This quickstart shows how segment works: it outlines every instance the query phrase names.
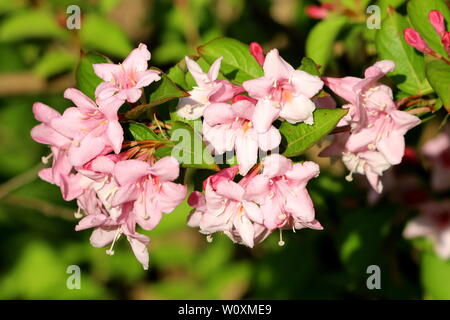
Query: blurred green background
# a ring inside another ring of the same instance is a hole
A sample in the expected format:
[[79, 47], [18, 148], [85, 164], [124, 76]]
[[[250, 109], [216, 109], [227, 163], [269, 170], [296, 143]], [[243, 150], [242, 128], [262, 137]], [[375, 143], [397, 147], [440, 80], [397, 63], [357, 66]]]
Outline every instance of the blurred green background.
[[[318, 22], [305, 14], [305, 7], [319, 1], [283, 0], [83, 0], [1, 0], [0, 6], [0, 299], [232, 299], [251, 298], [264, 299], [357, 298], [419, 299], [427, 296], [420, 284], [419, 255], [401, 236], [405, 221], [414, 215], [398, 198], [383, 197], [372, 205], [368, 205], [368, 190], [363, 184], [345, 182], [343, 166], [321, 159], [322, 175], [310, 183], [310, 190], [316, 206], [317, 217], [325, 227], [324, 231], [302, 230], [296, 233], [285, 232], [285, 247], [278, 247], [278, 235], [274, 234], [252, 250], [234, 244], [224, 236], [216, 235], [210, 245], [197, 231], [186, 226], [186, 218], [190, 208], [185, 203], [170, 215], [166, 215], [157, 229], [146, 233], [152, 240], [150, 247], [150, 271], [144, 271], [125, 241], [120, 241], [113, 256], [106, 255], [105, 250], [92, 248], [89, 243], [90, 231], [74, 232], [76, 204], [62, 201], [58, 188], [35, 178], [42, 158], [50, 152], [47, 148], [31, 140], [29, 132], [36, 123], [31, 112], [32, 102], [41, 101], [61, 111], [69, 105], [61, 96], [65, 88], [75, 86], [74, 71], [82, 51], [96, 50], [119, 62], [140, 42], [146, 43], [152, 53], [151, 64], [165, 70], [188, 54], [195, 54], [195, 47], [218, 36], [233, 37], [247, 43], [257, 40], [266, 50], [277, 46], [286, 59], [297, 67], [305, 53], [307, 35]], [[374, 61], [373, 31], [365, 28], [365, 7], [370, 1], [343, 1], [346, 7], [345, 22], [331, 38], [323, 32], [310, 41], [310, 51], [319, 46], [328, 75], [361, 75], [364, 69]], [[366, 288], [367, 267], [373, 264], [379, 265], [382, 272], [382, 290], [370, 290]], [[73, 3], [82, 8], [81, 30], [66, 29], [67, 7]], [[78, 265], [81, 269], [81, 290], [69, 290], [66, 286], [68, 265]], [[426, 172], [415, 165], [404, 164], [395, 174], [406, 175], [414, 173], [422, 186], [428, 184]], [[407, 136], [413, 144], [421, 138], [419, 129]], [[308, 158], [315, 159], [319, 149], [315, 148], [308, 153]], [[203, 174], [192, 170], [188, 174]], [[405, 1], [390, 1], [400, 4]]]

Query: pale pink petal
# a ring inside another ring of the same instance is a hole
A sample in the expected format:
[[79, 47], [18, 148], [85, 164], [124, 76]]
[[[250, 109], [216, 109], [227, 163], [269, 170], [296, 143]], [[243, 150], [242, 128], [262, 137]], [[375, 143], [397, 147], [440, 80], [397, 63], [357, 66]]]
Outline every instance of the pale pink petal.
[[205, 87], [207, 82], [209, 82], [208, 76], [203, 71], [199, 65], [193, 60], [186, 56], [185, 59], [187, 67], [189, 71], [193, 77], [199, 87]]
[[321, 90], [324, 84], [320, 77], [312, 75], [306, 72], [299, 70], [295, 70], [292, 76], [291, 81], [295, 89], [295, 94], [301, 94], [308, 98], [312, 98], [314, 96]]
[[69, 149], [68, 154], [70, 163], [74, 166], [81, 166], [83, 165], [97, 156], [102, 152], [105, 146], [104, 142], [102, 137], [97, 137], [91, 134], [87, 136], [80, 142], [78, 146], [72, 145]]
[[263, 133], [267, 131], [271, 126], [273, 122], [277, 119], [280, 113], [280, 109], [273, 106], [272, 101], [265, 99], [263, 99], [258, 101], [252, 118], [252, 122], [255, 129], [258, 133]]
[[255, 105], [250, 101], [246, 100], [241, 100], [232, 104], [231, 108], [233, 110], [237, 117], [242, 118], [240, 119], [252, 120], [253, 114], [255, 109]]
[[69, 88], [64, 91], [64, 98], [69, 99], [84, 113], [89, 113], [94, 112], [97, 110], [97, 106], [92, 100], [79, 90], [73, 88]]
[[390, 164], [395, 165], [401, 163], [405, 150], [405, 141], [404, 137], [402, 133], [397, 131], [392, 131], [387, 137], [383, 137], [377, 144], [378, 149], [385, 157]]
[[48, 123], [54, 118], [60, 117], [61, 116], [59, 112], [48, 106], [44, 104], [39, 102], [35, 102], [32, 107], [32, 111], [36, 119], [37, 120], [44, 123]]
[[237, 134], [235, 143], [236, 157], [239, 164], [239, 173], [242, 175], [246, 175], [249, 170], [256, 164], [258, 155], [258, 146], [257, 135], [253, 130], [249, 130], [246, 132], [241, 131]]
[[271, 49], [266, 56], [265, 61], [263, 66], [264, 72], [266, 77], [274, 81], [280, 79], [289, 79], [291, 75], [294, 71], [294, 68], [283, 59], [279, 54], [278, 49]]
[[328, 86], [334, 93], [347, 101], [352, 104], [357, 104], [357, 96], [354, 90], [354, 88], [362, 79], [354, 77], [335, 78], [325, 77], [324, 76], [323, 80], [326, 86]]
[[242, 201], [245, 192], [243, 188], [238, 184], [232, 181], [222, 180], [217, 185], [216, 191], [220, 196], [236, 201]]
[[256, 99], [261, 99], [266, 98], [270, 95], [270, 90], [274, 84], [274, 81], [266, 77], [261, 77], [259, 78], [245, 81], [243, 84], [244, 89], [248, 92], [250, 96]]
[[116, 234], [116, 229], [110, 229], [96, 228], [92, 233], [92, 234], [90, 238], [90, 242], [93, 247], [99, 248], [104, 247], [113, 241], [114, 238]]
[[310, 161], [306, 161], [302, 163], [297, 163], [292, 166], [292, 169], [286, 172], [285, 176], [290, 180], [296, 181], [298, 183], [303, 183], [305, 184], [311, 179], [318, 176], [320, 172], [320, 167], [314, 162]]
[[128, 240], [130, 243], [133, 252], [138, 261], [142, 264], [144, 270], [147, 270], [149, 266], [149, 255], [147, 247], [147, 243], [141, 242], [140, 239], [135, 238], [131, 236], [127, 236]]
[[258, 142], [259, 148], [263, 151], [267, 151], [272, 150], [276, 148], [280, 145], [281, 141], [281, 135], [278, 129], [273, 126], [271, 126], [267, 132], [258, 134]]
[[141, 178], [149, 174], [150, 166], [149, 164], [143, 161], [139, 160], [131, 159], [133, 160], [126, 160], [117, 162], [114, 171], [114, 176], [120, 185], [132, 184]]
[[120, 153], [122, 146], [122, 144], [124, 137], [123, 129], [122, 128], [118, 121], [111, 121], [108, 123], [107, 132], [107, 136], [111, 146], [116, 154]]
[[131, 52], [123, 62], [122, 64], [126, 71], [130, 72], [131, 71], [143, 71], [147, 69], [148, 67], [148, 60], [150, 60], [151, 56], [150, 52], [148, 50], [146, 45], [141, 43], [142, 44], [139, 44], [138, 48], [133, 49]]
[[219, 58], [215, 60], [213, 64], [211, 65], [209, 70], [208, 73], [208, 77], [211, 82], [217, 79], [219, 73], [221, 62], [223, 58], [224, 57], [219, 57]]
[[432, 220], [425, 216], [420, 216], [408, 222], [403, 232], [403, 236], [408, 239], [417, 237], [421, 237], [429, 235], [433, 233], [435, 228], [435, 227]]
[[102, 63], [98, 64], [93, 64], [93, 68], [96, 75], [103, 80], [108, 82], [114, 79], [114, 74], [116, 74], [122, 72], [121, 66], [119, 65], [114, 64], [110, 63]]
[[263, 171], [263, 175], [270, 177], [275, 177], [284, 175], [287, 171], [291, 170], [292, 166], [292, 161], [289, 159], [279, 154], [272, 154], [264, 158], [263, 164], [264, 166]]
[[204, 119], [208, 124], [210, 126], [214, 126], [220, 124], [224, 124], [232, 122], [235, 119], [236, 115], [229, 104], [223, 103], [214, 103], [205, 108], [203, 113]]
[[254, 230], [253, 225], [249, 219], [245, 216], [243, 215], [241, 216], [236, 218], [233, 223], [239, 235], [242, 239], [243, 244], [251, 248], [254, 246]]
[[140, 88], [145, 87], [149, 85], [154, 82], [158, 81], [161, 79], [160, 74], [159, 76], [160, 72], [156, 70], [147, 70], [142, 72], [141, 72], [137, 75], [137, 79], [136, 88]]
[[179, 163], [177, 159], [171, 156], [166, 156], [157, 161], [154, 165], [152, 165], [149, 171], [152, 175], [157, 176], [160, 181], [172, 181], [176, 179], [179, 175], [180, 170]]
[[314, 123], [313, 112], [316, 108], [314, 103], [310, 99], [302, 95], [298, 95], [300, 96], [296, 96], [289, 102], [284, 103], [280, 112], [279, 116], [284, 119], [291, 123], [305, 122], [307, 124], [311, 125]]
[[242, 204], [248, 218], [252, 221], [262, 224], [263, 222], [263, 216], [260, 209], [258, 205], [253, 202], [245, 201], [243, 201]]

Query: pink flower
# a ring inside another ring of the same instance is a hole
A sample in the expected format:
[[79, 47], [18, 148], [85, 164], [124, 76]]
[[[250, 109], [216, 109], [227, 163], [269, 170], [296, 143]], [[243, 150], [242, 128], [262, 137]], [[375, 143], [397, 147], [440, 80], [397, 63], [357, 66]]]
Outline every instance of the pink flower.
[[112, 206], [118, 206], [129, 202], [133, 203], [133, 212], [135, 221], [145, 230], [150, 230], [156, 227], [159, 223], [162, 217], [162, 213], [170, 213], [183, 201], [186, 196], [187, 189], [185, 185], [181, 185], [173, 182], [179, 175], [179, 162], [174, 158], [169, 156], [161, 159], [152, 165], [146, 162], [139, 160], [129, 160], [119, 161], [114, 168], [114, 176], [119, 186], [112, 199]]
[[238, 184], [232, 181], [236, 172], [234, 168], [224, 169], [225, 173], [219, 172], [219, 179], [215, 179], [214, 175], [207, 178], [206, 183], [205, 194], [196, 191], [191, 194], [187, 202], [195, 208], [188, 218], [188, 225], [192, 227], [199, 227], [201, 233], [208, 235], [209, 240], [212, 233], [219, 232], [223, 232], [235, 242], [251, 247], [256, 243], [262, 241], [268, 234], [262, 225], [263, 219], [259, 206], [255, 203], [245, 199], [245, 186], [248, 179], [242, 179]]
[[255, 112], [255, 106], [251, 101], [245, 100], [241, 100], [231, 105], [223, 103], [217, 103], [209, 105], [205, 110], [204, 114], [203, 131], [204, 139], [213, 146], [216, 154], [221, 154], [227, 151], [236, 150], [236, 154], [239, 165], [239, 171], [241, 175], [245, 175], [257, 161], [258, 153], [258, 148], [266, 152], [278, 147], [281, 141], [281, 136], [278, 130], [272, 125], [265, 133], [259, 133], [254, 129], [252, 120]]
[[449, 56], [450, 54], [450, 32], [448, 32], [446, 31], [441, 39], [441, 41], [444, 47], [448, 54]]
[[442, 132], [432, 139], [428, 141], [424, 144], [422, 148], [422, 152], [431, 160], [432, 168], [432, 179], [431, 184], [434, 189], [438, 191], [443, 191], [450, 188], [450, 131], [448, 127], [446, 132]]
[[69, 162], [74, 166], [81, 166], [101, 154], [105, 154], [111, 151], [119, 153], [121, 149], [123, 140], [123, 130], [118, 120], [117, 111], [121, 104], [97, 105], [80, 91], [76, 89], [67, 89], [64, 93], [64, 97], [71, 100], [77, 106], [66, 109], [63, 116], [51, 120], [51, 127], [59, 133], [72, 141], [68, 151]]
[[377, 81], [394, 69], [395, 65], [393, 61], [388, 60], [384, 60], [376, 63], [365, 70], [365, 79], [354, 77], [335, 78], [327, 77], [323, 78], [325, 85], [329, 87], [334, 93], [347, 101], [355, 109], [348, 111], [352, 114], [348, 119], [350, 124], [355, 131], [367, 125], [368, 109], [384, 108], [389, 109], [395, 108], [395, 104], [392, 99], [392, 90], [388, 87], [379, 83]]
[[432, 51], [425, 42], [422, 38], [417, 31], [411, 28], [406, 28], [404, 31], [404, 36], [405, 40], [409, 45], [413, 47], [419, 51], [424, 53], [428, 53], [432, 52]]
[[316, 163], [309, 161], [293, 164], [291, 160], [278, 154], [273, 154], [264, 158], [263, 165], [263, 172], [250, 180], [247, 186], [246, 193], [247, 199], [254, 201], [260, 205], [264, 226], [271, 231], [275, 229], [293, 229], [310, 228], [319, 230], [323, 229], [319, 222], [315, 218], [315, 213], [313, 203], [306, 188], [309, 179], [319, 176], [319, 167]]
[[446, 200], [442, 202], [429, 202], [420, 207], [421, 214], [407, 224], [403, 234], [405, 238], [426, 237], [430, 239], [434, 244], [437, 255], [444, 259], [450, 259], [450, 201]]
[[123, 62], [122, 64], [102, 63], [93, 65], [94, 70], [98, 77], [104, 80], [96, 89], [95, 93], [97, 102], [102, 103], [122, 103], [126, 101], [134, 103], [142, 96], [142, 88], [147, 86], [153, 82], [160, 80], [159, 71], [155, 70], [148, 70], [148, 65], [151, 55], [145, 44], [140, 44], [137, 48], [133, 50]]
[[144, 269], [148, 269], [149, 257], [147, 246], [149, 243], [149, 238], [136, 232], [135, 229], [136, 219], [134, 215], [132, 202], [125, 203], [117, 205], [113, 203], [113, 199], [119, 188], [119, 187], [114, 175], [114, 171], [116, 164], [121, 158], [115, 155], [101, 156], [78, 169], [84, 178], [83, 182], [84, 190], [82, 195], [78, 197], [77, 201], [79, 208], [78, 216], [81, 214], [80, 210], [83, 210], [86, 214], [79, 222], [75, 228], [76, 232], [90, 228], [95, 228], [91, 236], [90, 241], [93, 246], [99, 248], [104, 247], [111, 243], [111, 247], [106, 252], [111, 255], [115, 254], [113, 248], [116, 241], [124, 234], [127, 238], [135, 255], [139, 262], [143, 265]]
[[259, 99], [252, 120], [256, 130], [260, 133], [266, 132], [270, 128], [273, 121], [279, 117], [283, 118], [291, 123], [304, 122], [308, 124], [313, 124], [313, 113], [315, 106], [311, 99], [315, 95], [321, 90], [323, 83], [319, 77], [311, 75], [303, 71], [296, 70], [284, 60], [281, 58], [277, 49], [273, 49], [267, 55], [264, 62], [264, 76], [260, 78], [249, 80], [242, 84], [252, 98]]
[[200, 66], [193, 60], [188, 57], [185, 57], [187, 67], [197, 84], [192, 90], [188, 92], [191, 96], [187, 97], [181, 98], [177, 107], [177, 113], [182, 117], [189, 120], [194, 120], [200, 118], [203, 114], [204, 109], [211, 103], [220, 102], [226, 102], [232, 99], [237, 94], [243, 91], [242, 87], [235, 86], [225, 80], [217, 80], [219, 73], [222, 57], [218, 58], [211, 66], [208, 73], [203, 72]]
[[377, 82], [385, 73], [393, 70], [394, 66], [393, 62], [385, 60], [377, 63], [365, 71], [365, 79], [361, 79], [350, 77], [340, 79], [334, 78], [325, 78], [325, 83], [338, 95], [351, 103], [343, 107], [350, 110], [347, 115], [340, 121], [339, 126], [350, 125], [350, 132], [336, 135], [335, 142], [320, 154], [327, 156], [341, 155], [345, 164], [351, 172], [347, 179], [351, 180], [353, 172], [366, 175], [371, 185], [377, 192], [381, 192], [382, 186], [380, 178], [383, 172], [393, 165], [401, 163], [405, 150], [405, 143], [404, 136], [406, 132], [420, 123], [419, 118], [406, 112], [398, 110], [393, 100], [392, 90], [388, 87]]

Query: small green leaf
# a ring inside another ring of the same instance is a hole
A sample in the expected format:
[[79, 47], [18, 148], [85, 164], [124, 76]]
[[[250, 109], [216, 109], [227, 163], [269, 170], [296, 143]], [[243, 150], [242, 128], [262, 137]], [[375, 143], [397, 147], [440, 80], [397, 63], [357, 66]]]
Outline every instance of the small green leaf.
[[161, 72], [161, 80], [153, 83], [147, 88], [146, 88], [149, 93], [149, 103], [140, 105], [128, 111], [124, 116], [128, 119], [137, 119], [144, 118], [148, 111], [155, 107], [171, 100], [187, 96], [190, 94], [180, 88], [165, 74]]
[[408, 2], [407, 10], [409, 19], [414, 29], [418, 31], [429, 47], [443, 56], [447, 56], [447, 53], [441, 42], [440, 36], [439, 36], [430, 22], [428, 16], [430, 11], [435, 10], [439, 10], [443, 14], [447, 24], [450, 23], [450, 11], [443, 0], [412, 0]]
[[95, 98], [95, 88], [103, 81], [95, 73], [93, 68], [93, 64], [102, 63], [110, 63], [111, 61], [107, 58], [103, 56], [96, 53], [88, 53], [83, 55], [76, 70], [76, 80], [78, 89], [88, 96], [93, 99]]
[[444, 106], [449, 113], [450, 111], [450, 66], [444, 62], [440, 60], [433, 60], [428, 62], [426, 66], [426, 75], [429, 82], [440, 98]]
[[286, 121], [280, 126], [280, 132], [286, 141], [286, 147], [283, 153], [284, 156], [291, 157], [298, 156], [320, 140], [333, 129], [342, 117], [347, 113], [347, 109], [317, 109], [314, 113], [314, 125], [309, 125], [302, 123], [292, 124]]
[[158, 135], [145, 125], [141, 123], [135, 122], [130, 122], [128, 128], [135, 141], [150, 140], [160, 140], [162, 139]]
[[342, 28], [344, 27], [347, 22], [347, 18], [344, 16], [333, 16], [321, 21], [315, 25], [309, 34], [306, 43], [306, 52], [307, 56], [311, 58], [321, 66], [322, 72], [326, 67], [330, 58], [332, 53], [332, 49], [334, 42]]
[[117, 25], [103, 17], [93, 14], [87, 14], [84, 19], [80, 33], [82, 44], [90, 50], [97, 50], [106, 54], [122, 58], [126, 57], [132, 49], [131, 43], [124, 32]]
[[381, 59], [386, 59], [394, 61], [396, 66], [393, 72], [388, 74], [397, 85], [399, 89], [412, 95], [432, 93], [432, 89], [426, 79], [424, 70], [425, 64], [423, 56], [419, 54], [410, 46], [405, 42], [402, 31], [410, 26], [406, 18], [398, 14], [393, 9], [389, 9], [387, 17], [383, 21], [381, 27], [377, 32], [375, 41], [376, 47]]
[[306, 72], [312, 75], [320, 76], [319, 66], [315, 63], [313, 59], [306, 57], [304, 57], [301, 62], [301, 64], [298, 68], [298, 70], [301, 70]]
[[239, 84], [245, 81], [263, 76], [263, 69], [256, 60], [250, 53], [249, 46], [234, 39], [224, 37], [215, 39], [202, 46], [197, 49], [198, 53], [211, 65], [218, 58], [223, 57], [221, 68], [222, 73], [224, 74], [226, 78]]
[[34, 66], [33, 71], [40, 76], [47, 78], [52, 76], [72, 69], [76, 62], [76, 59], [71, 52], [63, 49], [48, 50], [38, 63]]
[[450, 261], [446, 261], [439, 257], [431, 251], [425, 251], [422, 255], [420, 267], [422, 284], [426, 292], [430, 295], [432, 299], [443, 299], [447, 300], [450, 299], [450, 286], [446, 285], [450, 282]]
[[173, 146], [169, 148], [165, 147], [158, 149], [155, 155], [160, 156], [171, 155], [177, 159], [183, 167], [199, 168], [215, 170], [219, 170], [219, 169], [210, 152], [206, 147], [202, 140], [201, 131], [201, 121], [194, 122], [195, 128], [187, 123], [175, 121], [170, 131], [171, 139]]
[[20, 11], [17, 13], [6, 18], [0, 26], [0, 41], [19, 41], [34, 38], [48, 38], [67, 39], [67, 33], [63, 28], [59, 27], [53, 15], [49, 12], [41, 10], [36, 11], [34, 10], [28, 10], [26, 11]]

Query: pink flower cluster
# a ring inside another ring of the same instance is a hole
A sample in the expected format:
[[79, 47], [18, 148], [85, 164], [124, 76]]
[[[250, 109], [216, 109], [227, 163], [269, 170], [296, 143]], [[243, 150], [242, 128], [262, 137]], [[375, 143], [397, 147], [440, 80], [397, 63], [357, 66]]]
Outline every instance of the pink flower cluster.
[[320, 174], [318, 165], [310, 161], [293, 164], [291, 160], [277, 154], [273, 154], [265, 158], [262, 163], [262, 173], [259, 165], [238, 182], [234, 181], [238, 171], [236, 166], [223, 170], [207, 179], [204, 184], [204, 193], [195, 191], [190, 195], [188, 202], [194, 209], [189, 218], [188, 225], [192, 227], [199, 227], [201, 232], [211, 239], [211, 235], [216, 232], [222, 232], [235, 242], [251, 247], [262, 241], [274, 230], [280, 229], [280, 245], [284, 244], [281, 235], [281, 229], [297, 229], [308, 228], [321, 230], [322, 226], [315, 218], [314, 206], [306, 188], [308, 181]]
[[310, 125], [314, 124], [313, 113], [316, 107], [311, 99], [323, 88], [323, 82], [319, 77], [311, 75], [303, 71], [296, 70], [281, 57], [277, 49], [273, 49], [265, 57], [261, 47], [256, 43], [251, 43], [250, 52], [262, 66], [264, 71], [264, 76], [259, 78], [245, 81], [241, 87], [235, 86], [225, 80], [218, 80], [221, 58], [217, 59], [211, 66], [209, 72], [205, 74], [197, 63], [186, 57], [186, 64], [197, 84], [190, 92], [190, 97], [180, 99], [178, 106], [178, 113], [181, 117], [192, 120], [204, 117], [203, 128], [203, 139], [212, 147], [214, 154], [222, 154], [229, 151], [235, 151], [239, 165], [239, 173], [244, 176], [257, 161], [258, 150], [265, 152], [276, 149], [281, 141], [281, 136], [278, 130], [272, 125], [275, 120], [280, 118], [292, 123], [304, 122]]
[[336, 94], [350, 103], [342, 107], [349, 111], [337, 126], [349, 126], [350, 131], [337, 134], [334, 143], [321, 152], [322, 156], [341, 156], [344, 163], [351, 173], [346, 178], [351, 181], [353, 173], [365, 175], [373, 189], [379, 193], [383, 190], [380, 178], [385, 171], [392, 166], [400, 163], [405, 151], [405, 143], [404, 136], [407, 131], [420, 123], [419, 118], [406, 112], [398, 110], [393, 100], [392, 90], [387, 86], [378, 82], [385, 74], [392, 71], [395, 66], [392, 61], [387, 60], [376, 63], [365, 71], [365, 79], [352, 77], [338, 78], [324, 78], [325, 84]]
[[66, 109], [62, 115], [48, 106], [38, 102], [33, 105], [33, 112], [37, 120], [43, 122], [32, 129], [31, 136], [36, 141], [50, 146], [52, 154], [43, 161], [53, 157], [52, 166], [38, 172], [41, 178], [60, 187], [64, 198], [68, 200], [76, 199], [79, 207], [77, 217], [83, 217], [76, 227], [76, 231], [95, 227], [91, 237], [91, 244], [96, 247], [103, 247], [112, 242], [111, 248], [106, 252], [113, 254], [113, 245], [122, 234], [126, 236], [134, 253], [145, 269], [148, 268], [149, 258], [147, 247], [150, 238], [136, 232], [136, 224], [146, 230], [154, 229], [161, 220], [162, 213], [169, 213], [184, 200], [187, 191], [185, 186], [172, 182], [179, 176], [179, 163], [174, 157], [165, 157], [156, 162], [137, 159], [128, 160], [126, 153], [121, 153], [124, 133], [119, 121], [118, 110], [125, 101], [136, 102], [142, 94], [142, 88], [159, 79], [158, 71], [147, 70], [147, 62], [150, 58], [150, 54], [145, 45], [141, 44], [137, 49], [133, 50], [121, 65], [107, 64], [94, 65], [94, 69], [98, 76], [105, 80], [96, 88], [96, 103], [77, 89], [66, 89], [64, 97], [71, 100], [76, 106]]
[[450, 188], [450, 126], [447, 126], [446, 130], [440, 133], [436, 136], [428, 141], [423, 145], [422, 150], [423, 154], [430, 160], [432, 167], [432, 177], [431, 184], [434, 189], [438, 191], [444, 191]]

